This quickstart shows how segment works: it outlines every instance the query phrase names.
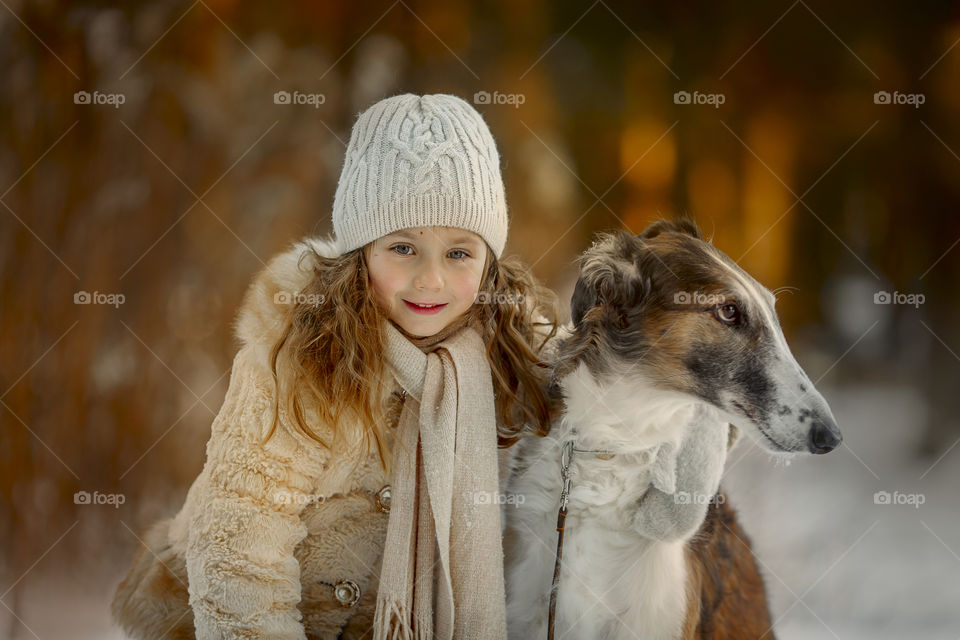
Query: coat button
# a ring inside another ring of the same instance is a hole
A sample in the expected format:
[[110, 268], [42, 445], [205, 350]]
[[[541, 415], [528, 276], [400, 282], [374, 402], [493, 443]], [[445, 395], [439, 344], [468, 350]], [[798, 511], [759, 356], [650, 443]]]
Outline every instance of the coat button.
[[334, 586], [334, 595], [336, 599], [341, 605], [353, 607], [359, 601], [361, 594], [360, 588], [355, 582], [348, 580], [340, 580]]
[[381, 488], [376, 494], [377, 508], [380, 512], [388, 513], [390, 512], [391, 488], [389, 484]]

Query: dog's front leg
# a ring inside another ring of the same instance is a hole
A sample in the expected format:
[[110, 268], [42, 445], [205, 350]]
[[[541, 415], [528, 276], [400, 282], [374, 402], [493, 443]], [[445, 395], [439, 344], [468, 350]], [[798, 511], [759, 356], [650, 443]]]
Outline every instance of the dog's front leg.
[[675, 470], [675, 490], [672, 494], [652, 484], [638, 501], [638, 507], [633, 519], [634, 528], [643, 536], [658, 541], [688, 540], [699, 528], [705, 517], [710, 502], [717, 492], [727, 454], [728, 424], [707, 420], [689, 425], [676, 453]]

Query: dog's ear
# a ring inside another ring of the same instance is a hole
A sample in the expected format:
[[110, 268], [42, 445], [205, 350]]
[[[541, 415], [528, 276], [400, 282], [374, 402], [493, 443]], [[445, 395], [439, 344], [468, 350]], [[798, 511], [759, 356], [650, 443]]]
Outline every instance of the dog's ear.
[[599, 304], [599, 298], [597, 293], [590, 284], [587, 283], [583, 277], [579, 277], [575, 285], [574, 291], [571, 300], [571, 317], [574, 327], [578, 327], [587, 311], [591, 308]]
[[675, 220], [658, 220], [652, 223], [639, 234], [637, 238], [646, 239], [651, 239], [665, 232], [670, 232], [683, 233], [700, 240], [704, 239], [701, 231], [693, 218], [686, 215], [682, 215]]
[[571, 300], [571, 317], [574, 327], [578, 327], [587, 313], [591, 308], [602, 306], [610, 319], [619, 326], [625, 326], [627, 309], [636, 310], [646, 299], [650, 284], [649, 279], [642, 275], [638, 261], [640, 248], [634, 237], [623, 231], [611, 234], [603, 234], [581, 257], [581, 267]]

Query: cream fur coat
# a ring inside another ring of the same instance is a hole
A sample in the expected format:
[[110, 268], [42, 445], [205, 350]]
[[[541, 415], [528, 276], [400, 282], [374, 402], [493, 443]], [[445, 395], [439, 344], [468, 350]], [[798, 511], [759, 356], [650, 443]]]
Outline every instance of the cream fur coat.
[[[112, 605], [113, 618], [133, 639], [192, 638], [348, 639], [362, 637], [371, 628], [388, 515], [376, 508], [376, 494], [388, 481], [374, 452], [358, 453], [360, 465], [356, 469], [291, 429], [282, 408], [275, 436], [262, 448], [258, 443], [273, 421], [274, 386], [267, 357], [282, 328], [282, 315], [274, 301], [275, 293], [301, 291], [310, 278], [309, 264], [298, 270], [297, 262], [308, 245], [322, 255], [333, 255], [335, 248], [328, 241], [306, 237], [289, 250], [275, 256], [250, 285], [235, 323], [235, 333], [242, 345], [234, 360], [228, 391], [212, 427], [203, 470], [195, 480], [178, 515], [154, 523], [142, 537], [147, 548], [141, 548], [130, 571], [117, 590]], [[360, 601], [352, 606], [340, 604], [327, 584], [349, 578], [361, 588]], [[499, 449], [500, 485], [503, 492], [516, 448]], [[382, 401], [389, 404], [402, 389], [391, 374]]]

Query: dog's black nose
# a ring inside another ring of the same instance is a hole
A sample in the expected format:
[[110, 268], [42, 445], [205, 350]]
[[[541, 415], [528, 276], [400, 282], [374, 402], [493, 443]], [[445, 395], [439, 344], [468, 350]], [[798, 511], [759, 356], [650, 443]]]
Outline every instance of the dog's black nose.
[[808, 436], [808, 447], [811, 453], [818, 454], [822, 454], [827, 453], [835, 449], [842, 441], [842, 435], [836, 425], [830, 420], [815, 419], [810, 429]]

